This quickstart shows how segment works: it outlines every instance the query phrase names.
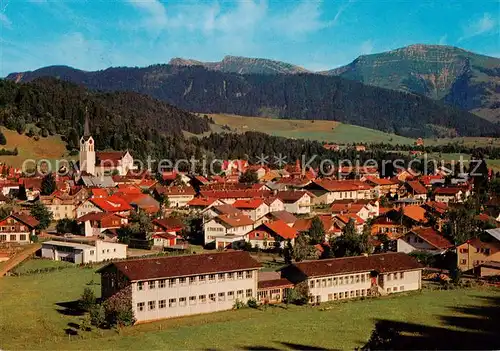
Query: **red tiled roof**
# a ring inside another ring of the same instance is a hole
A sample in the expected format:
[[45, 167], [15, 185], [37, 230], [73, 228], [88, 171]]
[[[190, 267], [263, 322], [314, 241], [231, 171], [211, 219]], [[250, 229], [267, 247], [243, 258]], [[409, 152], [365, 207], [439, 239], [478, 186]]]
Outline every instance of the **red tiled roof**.
[[292, 265], [302, 272], [308, 277], [312, 277], [341, 274], [362, 272], [375, 271], [379, 273], [386, 273], [409, 270], [422, 269], [422, 265], [417, 262], [414, 258], [404, 253], [385, 253], [366, 256], [345, 257], [341, 258], [299, 262]]
[[427, 222], [427, 219], [425, 215], [426, 214], [426, 210], [420, 206], [416, 205], [408, 205], [403, 208], [403, 211], [404, 215], [415, 221], [420, 222]]
[[184, 228], [184, 224], [180, 219], [172, 217], [169, 218], [155, 219], [152, 222], [153, 224], [162, 228], [166, 230], [167, 231], [175, 230]]
[[42, 178], [20, 178], [19, 180], [19, 184], [24, 185], [25, 188], [28, 189], [40, 190], [42, 186]]
[[412, 230], [411, 233], [413, 233], [428, 243], [435, 247], [439, 249], [446, 249], [452, 247], [454, 245], [439, 233], [432, 228], [428, 227], [421, 227]]
[[354, 202], [348, 203], [343, 203], [333, 202], [331, 206], [330, 207], [330, 211], [333, 213], [357, 213], [362, 210], [365, 206], [365, 205], [361, 203], [357, 203], [353, 201]]
[[227, 251], [229, 252], [188, 255], [186, 256], [171, 256], [150, 258], [133, 260], [126, 260], [112, 263], [98, 270], [99, 273], [105, 272], [109, 267], [115, 267], [131, 281], [165, 278], [179, 277], [204, 274], [212, 274], [220, 272], [228, 272], [242, 270], [258, 269], [262, 265], [251, 257], [248, 252], [240, 251]]
[[220, 199], [228, 199], [249, 198], [247, 199], [256, 198], [263, 198], [271, 195], [271, 192], [266, 190], [251, 190], [246, 189], [244, 190], [201, 190], [199, 194], [203, 197], [210, 197]]
[[234, 207], [240, 209], [256, 209], [264, 203], [265, 202], [261, 199], [253, 199], [249, 200], [237, 200], [231, 205]]
[[131, 210], [132, 208], [125, 200], [118, 196], [114, 195], [104, 198], [92, 198], [88, 200], [101, 209], [106, 212], [118, 212]]
[[221, 221], [232, 227], [238, 227], [252, 225], [253, 223], [252, 219], [246, 215], [245, 215], [241, 213], [234, 213], [232, 214], [224, 214], [220, 215], [216, 218]]
[[292, 203], [297, 201], [307, 194], [311, 197], [313, 197], [311, 193], [307, 191], [280, 191], [277, 193], [277, 197], [284, 202], [292, 202]]
[[108, 197], [109, 195], [107, 189], [101, 188], [92, 188], [91, 191], [93, 197]]
[[434, 194], [441, 195], [448, 195], [452, 196], [457, 194], [460, 191], [462, 191], [462, 188], [458, 187], [440, 187], [435, 189]]
[[108, 217], [113, 216], [120, 218], [123, 218], [115, 214], [106, 212], [92, 212], [82, 216], [77, 219], [77, 222], [82, 223], [82, 222], [91, 221], [99, 221], [103, 219]]
[[357, 215], [352, 213], [347, 213], [349, 214], [339, 215], [335, 216], [344, 223], [346, 224], [352, 219], [356, 225], [360, 225], [364, 224], [365, 221]]
[[218, 200], [214, 198], [207, 198], [199, 197], [193, 199], [188, 202], [188, 206], [198, 206], [207, 207], [211, 205]]
[[155, 188], [156, 192], [159, 194], [170, 196], [181, 195], [192, 195], [194, 196], [196, 194], [195, 189], [189, 186], [173, 186], [169, 187], [159, 186]]
[[109, 166], [114, 165], [116, 166], [121, 159], [125, 156], [126, 152], [127, 151], [113, 151], [111, 152], [96, 152], [96, 164], [104, 166]]
[[292, 214], [287, 211], [283, 210], [281, 211], [270, 212], [269, 215], [270, 216], [276, 219], [278, 219], [283, 221], [286, 223], [295, 223], [297, 220], [297, 218]]
[[10, 216], [22, 222], [29, 227], [32, 228], [36, 227], [39, 223], [39, 221], [35, 218], [29, 215], [18, 213], [14, 213], [10, 215]]
[[427, 194], [427, 190], [425, 186], [417, 180], [413, 180], [415, 181], [407, 181], [408, 186], [412, 189], [415, 194]]
[[330, 192], [341, 191], [349, 191], [364, 190], [368, 190], [373, 187], [361, 181], [353, 180], [341, 180], [324, 179], [320, 180], [316, 180], [312, 182]]
[[399, 183], [395, 181], [390, 179], [384, 178], [379, 178], [372, 176], [367, 176], [365, 177], [367, 182], [370, 182], [374, 184], [382, 186], [387, 185], [394, 185]]
[[280, 220], [275, 220], [277, 221], [263, 223], [262, 225], [268, 228], [278, 235], [282, 237], [284, 239], [294, 239], [297, 235], [297, 230], [287, 225], [284, 221]]
[[300, 232], [304, 232], [309, 230], [310, 226], [311, 226], [312, 218], [300, 218], [302, 219], [298, 219], [293, 225], [293, 228], [298, 231]]
[[282, 278], [280, 279], [276, 279], [260, 281], [258, 283], [258, 289], [267, 289], [286, 288], [290, 288], [294, 286], [294, 284], [287, 279], [286, 278]]

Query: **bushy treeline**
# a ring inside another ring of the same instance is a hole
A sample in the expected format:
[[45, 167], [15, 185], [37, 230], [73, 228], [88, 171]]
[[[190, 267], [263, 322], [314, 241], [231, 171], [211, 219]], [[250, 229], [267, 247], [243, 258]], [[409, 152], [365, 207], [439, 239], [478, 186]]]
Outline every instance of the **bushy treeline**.
[[6, 80], [0, 81], [0, 125], [24, 134], [28, 124], [34, 124], [41, 129], [42, 134], [60, 134], [66, 139], [69, 149], [78, 149], [79, 139], [83, 133], [86, 110], [90, 121], [90, 128], [98, 149], [131, 149], [137, 151], [152, 148], [149, 144], [159, 142], [163, 135], [181, 134], [183, 130], [198, 134], [209, 130], [209, 120], [195, 115], [144, 95], [126, 92], [110, 93], [91, 92], [86, 89], [67, 82], [51, 78], [43, 78], [24, 84], [19, 84]]

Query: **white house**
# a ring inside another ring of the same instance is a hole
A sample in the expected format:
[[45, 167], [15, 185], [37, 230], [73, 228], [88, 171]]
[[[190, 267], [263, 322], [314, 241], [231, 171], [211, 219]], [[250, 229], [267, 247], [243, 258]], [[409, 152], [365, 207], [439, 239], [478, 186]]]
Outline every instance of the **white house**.
[[108, 260], [123, 259], [127, 257], [127, 245], [114, 242], [109, 242], [98, 240], [94, 242], [83, 243], [67, 241], [59, 241], [54, 240], [50, 241], [42, 242], [42, 257], [54, 260], [66, 261], [78, 264], [83, 264], [95, 262], [100, 262]]
[[244, 240], [244, 235], [251, 231], [254, 223], [249, 216], [240, 213], [236, 213], [232, 214], [226, 214], [220, 215], [204, 223], [204, 235], [205, 245], [214, 242], [217, 238], [221, 238], [221, 243], [217, 247], [221, 246], [225, 243], [232, 243], [232, 242]]
[[291, 213], [296, 214], [307, 214], [311, 212], [312, 198], [311, 194], [306, 191], [281, 191], [277, 193], [277, 197], [284, 203], [284, 210]]
[[282, 270], [282, 277], [286, 278], [296, 284], [304, 282], [309, 286], [310, 303], [318, 303], [329, 301], [390, 294], [421, 289], [421, 271], [423, 267], [412, 257], [404, 253], [387, 253], [381, 254], [298, 262]]
[[[247, 252], [241, 251], [226, 252], [180, 256], [161, 257], [115, 262], [103, 267], [98, 271], [101, 275], [101, 295], [104, 300], [113, 299], [114, 296], [127, 296], [132, 306], [133, 313], [137, 323], [156, 320], [232, 309], [236, 300], [246, 303], [251, 298], [257, 298], [258, 280], [258, 274], [261, 264], [252, 258]], [[119, 294], [120, 291], [127, 291], [132, 293]]]
[[410, 253], [415, 251], [419, 251], [436, 254], [441, 253], [453, 247], [453, 244], [431, 227], [419, 227], [408, 232], [397, 240], [397, 251], [400, 252]]
[[361, 181], [355, 180], [342, 180], [323, 179], [314, 181], [305, 188], [315, 196], [314, 201], [315, 204], [330, 204], [337, 200], [346, 200], [369, 199], [375, 198], [375, 192], [372, 186]]
[[244, 213], [244, 214], [248, 216], [254, 221], [260, 218], [269, 213], [269, 206], [261, 199], [254, 199], [250, 200], [237, 200], [231, 205]]

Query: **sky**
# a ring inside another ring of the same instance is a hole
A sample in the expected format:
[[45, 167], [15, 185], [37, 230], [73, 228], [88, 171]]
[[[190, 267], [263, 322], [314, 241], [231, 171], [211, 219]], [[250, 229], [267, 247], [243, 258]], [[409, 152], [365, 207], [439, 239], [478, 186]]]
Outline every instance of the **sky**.
[[389, 0], [244, 0], [238, 1], [220, 0], [176, 1], [154, 0], [0, 0], [0, 76], [50, 65], [66, 65], [85, 70], [98, 70], [113, 66], [146, 66], [151, 64], [166, 63], [173, 57], [190, 58], [205, 61], [219, 61], [226, 55], [268, 58], [293, 63], [314, 71], [330, 69], [349, 63], [360, 55], [381, 52], [417, 43], [451, 45], [491, 56], [500, 57], [500, 1], [404, 0], [395, 1]]

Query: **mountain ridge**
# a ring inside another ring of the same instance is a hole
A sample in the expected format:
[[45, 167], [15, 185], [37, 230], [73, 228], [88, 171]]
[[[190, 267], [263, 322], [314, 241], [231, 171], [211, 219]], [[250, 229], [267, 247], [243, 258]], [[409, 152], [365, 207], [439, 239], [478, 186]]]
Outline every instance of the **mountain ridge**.
[[293, 74], [237, 74], [211, 70], [201, 66], [154, 65], [142, 68], [134, 67], [109, 68], [101, 71], [88, 72], [57, 66], [46, 67], [36, 71], [24, 73], [19, 79], [19, 74], [10, 75], [9, 79], [23, 82], [47, 75], [82, 85], [93, 90], [112, 91], [132, 91], [150, 96], [189, 111], [205, 113], [225, 113], [252, 116], [263, 116], [280, 118], [332, 120], [361, 126], [410, 137], [424, 137], [458, 135], [481, 136], [493, 136], [500, 135], [500, 126], [496, 126], [474, 115], [412, 93], [383, 89], [340, 77], [307, 73]]

